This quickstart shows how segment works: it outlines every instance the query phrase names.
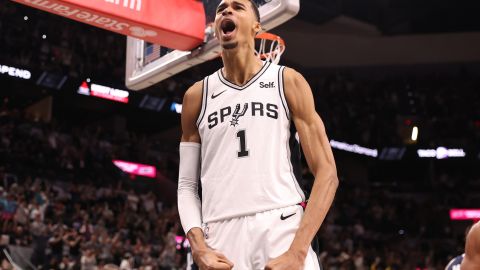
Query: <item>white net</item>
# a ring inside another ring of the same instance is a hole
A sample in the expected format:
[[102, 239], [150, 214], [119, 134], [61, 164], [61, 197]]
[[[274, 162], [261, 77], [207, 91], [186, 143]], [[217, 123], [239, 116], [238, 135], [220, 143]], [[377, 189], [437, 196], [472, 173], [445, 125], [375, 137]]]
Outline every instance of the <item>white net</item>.
[[276, 35], [269, 33], [262, 33], [256, 36], [257, 42], [258, 43], [256, 53], [257, 57], [263, 60], [272, 62], [273, 63], [278, 64], [286, 48], [284, 40], [280, 37]]

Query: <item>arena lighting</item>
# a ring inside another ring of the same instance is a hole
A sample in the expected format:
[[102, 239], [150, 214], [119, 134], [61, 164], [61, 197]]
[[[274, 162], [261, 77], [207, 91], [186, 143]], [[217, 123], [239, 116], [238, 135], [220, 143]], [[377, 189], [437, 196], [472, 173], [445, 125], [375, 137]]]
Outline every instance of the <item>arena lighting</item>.
[[337, 149], [353, 153], [369, 156], [373, 157], [377, 157], [378, 155], [378, 150], [376, 149], [372, 149], [364, 147], [354, 144], [354, 145], [343, 142], [336, 141], [334, 140], [330, 140], [331, 147]]
[[30, 71], [4, 65], [0, 64], [0, 74], [4, 74], [8, 76], [13, 77], [19, 78], [27, 80], [31, 79], [31, 75], [32, 76]]
[[78, 95], [79, 94], [90, 96], [90, 89], [87, 83], [85, 82], [83, 82], [77, 91]]
[[96, 97], [110, 100], [125, 103], [129, 103], [129, 92], [125, 90], [122, 90], [96, 84], [93, 83], [89, 86], [85, 80], [78, 89], [76, 93], [89, 96], [94, 96]]
[[182, 104], [179, 104], [175, 102], [173, 102], [170, 107], [170, 110], [179, 114], [181, 114], [182, 110]]
[[436, 149], [419, 149], [418, 148], [417, 153], [420, 158], [430, 158], [443, 159], [457, 157], [465, 157], [466, 155], [464, 149], [448, 149], [444, 147], [439, 147]]
[[[185, 249], [190, 247], [189, 240], [184, 236], [176, 235], [175, 238], [176, 246], [177, 250], [183, 249], [182, 248], [182, 247], [185, 248]], [[183, 242], [183, 246], [182, 244]]]
[[451, 209], [450, 212], [450, 219], [453, 220], [480, 220], [480, 209]]
[[151, 178], [155, 178], [156, 176], [156, 168], [153, 166], [136, 163], [120, 160], [113, 160], [114, 165], [121, 169], [123, 171], [130, 174], [147, 177]]
[[176, 248], [178, 250], [182, 249], [181, 248], [181, 245], [185, 238], [186, 237], [181, 236], [177, 236], [179, 235], [175, 236]]
[[417, 141], [418, 135], [418, 128], [419, 127], [415, 126], [412, 129], [411, 140], [413, 141]]

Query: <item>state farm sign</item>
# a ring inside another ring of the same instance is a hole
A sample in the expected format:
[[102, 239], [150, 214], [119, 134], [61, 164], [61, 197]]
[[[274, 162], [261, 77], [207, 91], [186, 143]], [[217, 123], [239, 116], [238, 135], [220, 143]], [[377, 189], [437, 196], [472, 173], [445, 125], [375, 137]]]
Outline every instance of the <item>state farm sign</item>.
[[190, 50], [203, 42], [205, 25], [205, 14], [202, 2], [191, 0], [93, 0], [88, 1], [80, 0], [12, 0], [19, 3], [85, 23], [111, 31], [138, 38], [174, 49], [185, 50]]
[[114, 4], [120, 6], [124, 6], [122, 7], [133, 9], [131, 10], [141, 11], [142, 1], [143, 0], [121, 0], [123, 1], [117, 0], [104, 0], [105, 2]]

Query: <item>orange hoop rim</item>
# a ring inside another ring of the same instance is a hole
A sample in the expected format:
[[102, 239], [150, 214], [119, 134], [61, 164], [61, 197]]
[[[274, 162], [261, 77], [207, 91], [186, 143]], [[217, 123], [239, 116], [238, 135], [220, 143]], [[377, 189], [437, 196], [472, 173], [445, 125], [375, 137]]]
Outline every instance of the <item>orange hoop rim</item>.
[[[260, 47], [257, 51], [257, 55], [260, 59], [265, 60], [272, 61], [278, 63], [282, 54], [283, 54], [286, 48], [285, 42], [280, 36], [267, 32], [262, 32], [264, 33], [257, 34], [255, 38], [256, 39], [261, 41]], [[265, 47], [267, 41], [270, 41], [271, 46], [269, 50]]]
[[279, 36], [268, 32], [264, 32], [256, 35], [255, 39], [263, 39], [272, 41], [276, 41], [281, 45], [284, 47], [286, 46], [285, 41]]
[[[265, 52], [265, 43], [263, 43], [263, 49], [262, 46], [259, 50], [255, 49], [257, 57], [258, 57], [263, 60], [274, 61], [276, 61], [277, 64], [280, 59], [279, 58], [284, 52], [286, 48], [286, 43], [280, 36], [267, 32], [256, 34], [255, 39], [259, 40], [270, 41], [272, 42], [272, 44], [276, 42], [277, 44], [274, 49], [273, 46], [269, 52]], [[222, 54], [220, 51], [219, 55], [221, 58]], [[262, 51], [263, 53], [259, 52]]]

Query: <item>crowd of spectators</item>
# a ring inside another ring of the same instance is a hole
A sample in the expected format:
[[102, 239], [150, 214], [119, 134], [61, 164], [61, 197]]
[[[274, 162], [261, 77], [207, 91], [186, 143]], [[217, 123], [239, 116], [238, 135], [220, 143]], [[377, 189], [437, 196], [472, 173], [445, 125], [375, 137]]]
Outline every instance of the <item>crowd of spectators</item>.
[[46, 269], [99, 269], [108, 264], [120, 266], [124, 269], [180, 269], [185, 262], [185, 254], [177, 252], [175, 236], [180, 233], [176, 207], [158, 197], [154, 188], [148, 191], [131, 185], [131, 180], [112, 165], [112, 159], [116, 157], [129, 156], [158, 165], [158, 180], [171, 181], [176, 173], [176, 158], [171, 158], [169, 153], [157, 154], [154, 140], [147, 142], [131, 133], [115, 136], [97, 126], [82, 129], [29, 120], [16, 111], [3, 111], [0, 120], [0, 180], [0, 205], [1, 211], [0, 226], [3, 246], [13, 245], [33, 248], [31, 263]]
[[177, 252], [176, 236], [179, 230], [176, 208], [164, 208], [153, 193], [139, 194], [131, 190], [127, 191], [121, 185], [100, 187], [92, 184], [76, 184], [37, 178], [29, 178], [21, 180], [17, 178], [15, 182], [1, 190], [0, 202], [3, 207], [1, 223], [3, 245], [11, 245], [32, 248], [31, 264], [44, 269], [104, 269], [105, 265], [115, 265], [123, 269], [181, 269], [185, 263], [182, 254]]
[[[454, 71], [444, 74], [433, 71], [427, 75], [404, 75], [400, 73], [394, 76], [384, 76], [380, 70], [369, 71], [370, 75], [362, 77], [356, 76], [354, 72], [345, 72], [332, 75], [313, 75], [307, 77], [314, 91], [317, 103], [317, 109], [323, 118], [330, 136], [354, 143], [376, 147], [399, 145], [404, 145], [410, 138], [412, 126], [418, 126], [420, 131], [418, 142], [423, 145], [469, 147], [480, 139], [480, 94], [477, 90], [480, 86], [480, 81], [475, 73], [470, 74]], [[403, 72], [407, 73], [405, 68]]]
[[[31, 263], [46, 269], [105, 269], [114, 265], [128, 269], [185, 269], [185, 249], [177, 250], [176, 236], [181, 233], [176, 207], [167, 205], [153, 191], [142, 191], [131, 187], [125, 179], [106, 164], [111, 162], [112, 156], [123, 151], [128, 155], [128, 139], [119, 141], [105, 131], [78, 133], [75, 128], [64, 125], [31, 121], [13, 112], [4, 111], [0, 121], [0, 180], [0, 205], [1, 209], [0, 228], [2, 235], [0, 245], [31, 248]], [[448, 219], [448, 208], [452, 206], [464, 207], [473, 205], [478, 197], [469, 199], [468, 192], [460, 194], [447, 192], [450, 188], [445, 187], [420, 193], [413, 188], [408, 193], [376, 187], [370, 184], [363, 185], [351, 184], [348, 179], [343, 179], [333, 206], [319, 233], [320, 252], [319, 257], [326, 269], [442, 269], [449, 258], [462, 252], [463, 238]], [[165, 166], [160, 171], [174, 182], [178, 161], [171, 157], [173, 165]], [[165, 164], [167, 159], [157, 159], [154, 164]]]
[[416, 269], [443, 270], [450, 259], [463, 253], [464, 239], [464, 230], [471, 222], [457, 224], [449, 219], [449, 211], [452, 206], [471, 206], [478, 202], [479, 197], [473, 195], [479, 191], [461, 195], [449, 192], [418, 192], [413, 190], [407, 193], [370, 186], [356, 186], [343, 183], [337, 194], [334, 204], [321, 229], [319, 235], [321, 252], [319, 256], [325, 269], [385, 270]]

